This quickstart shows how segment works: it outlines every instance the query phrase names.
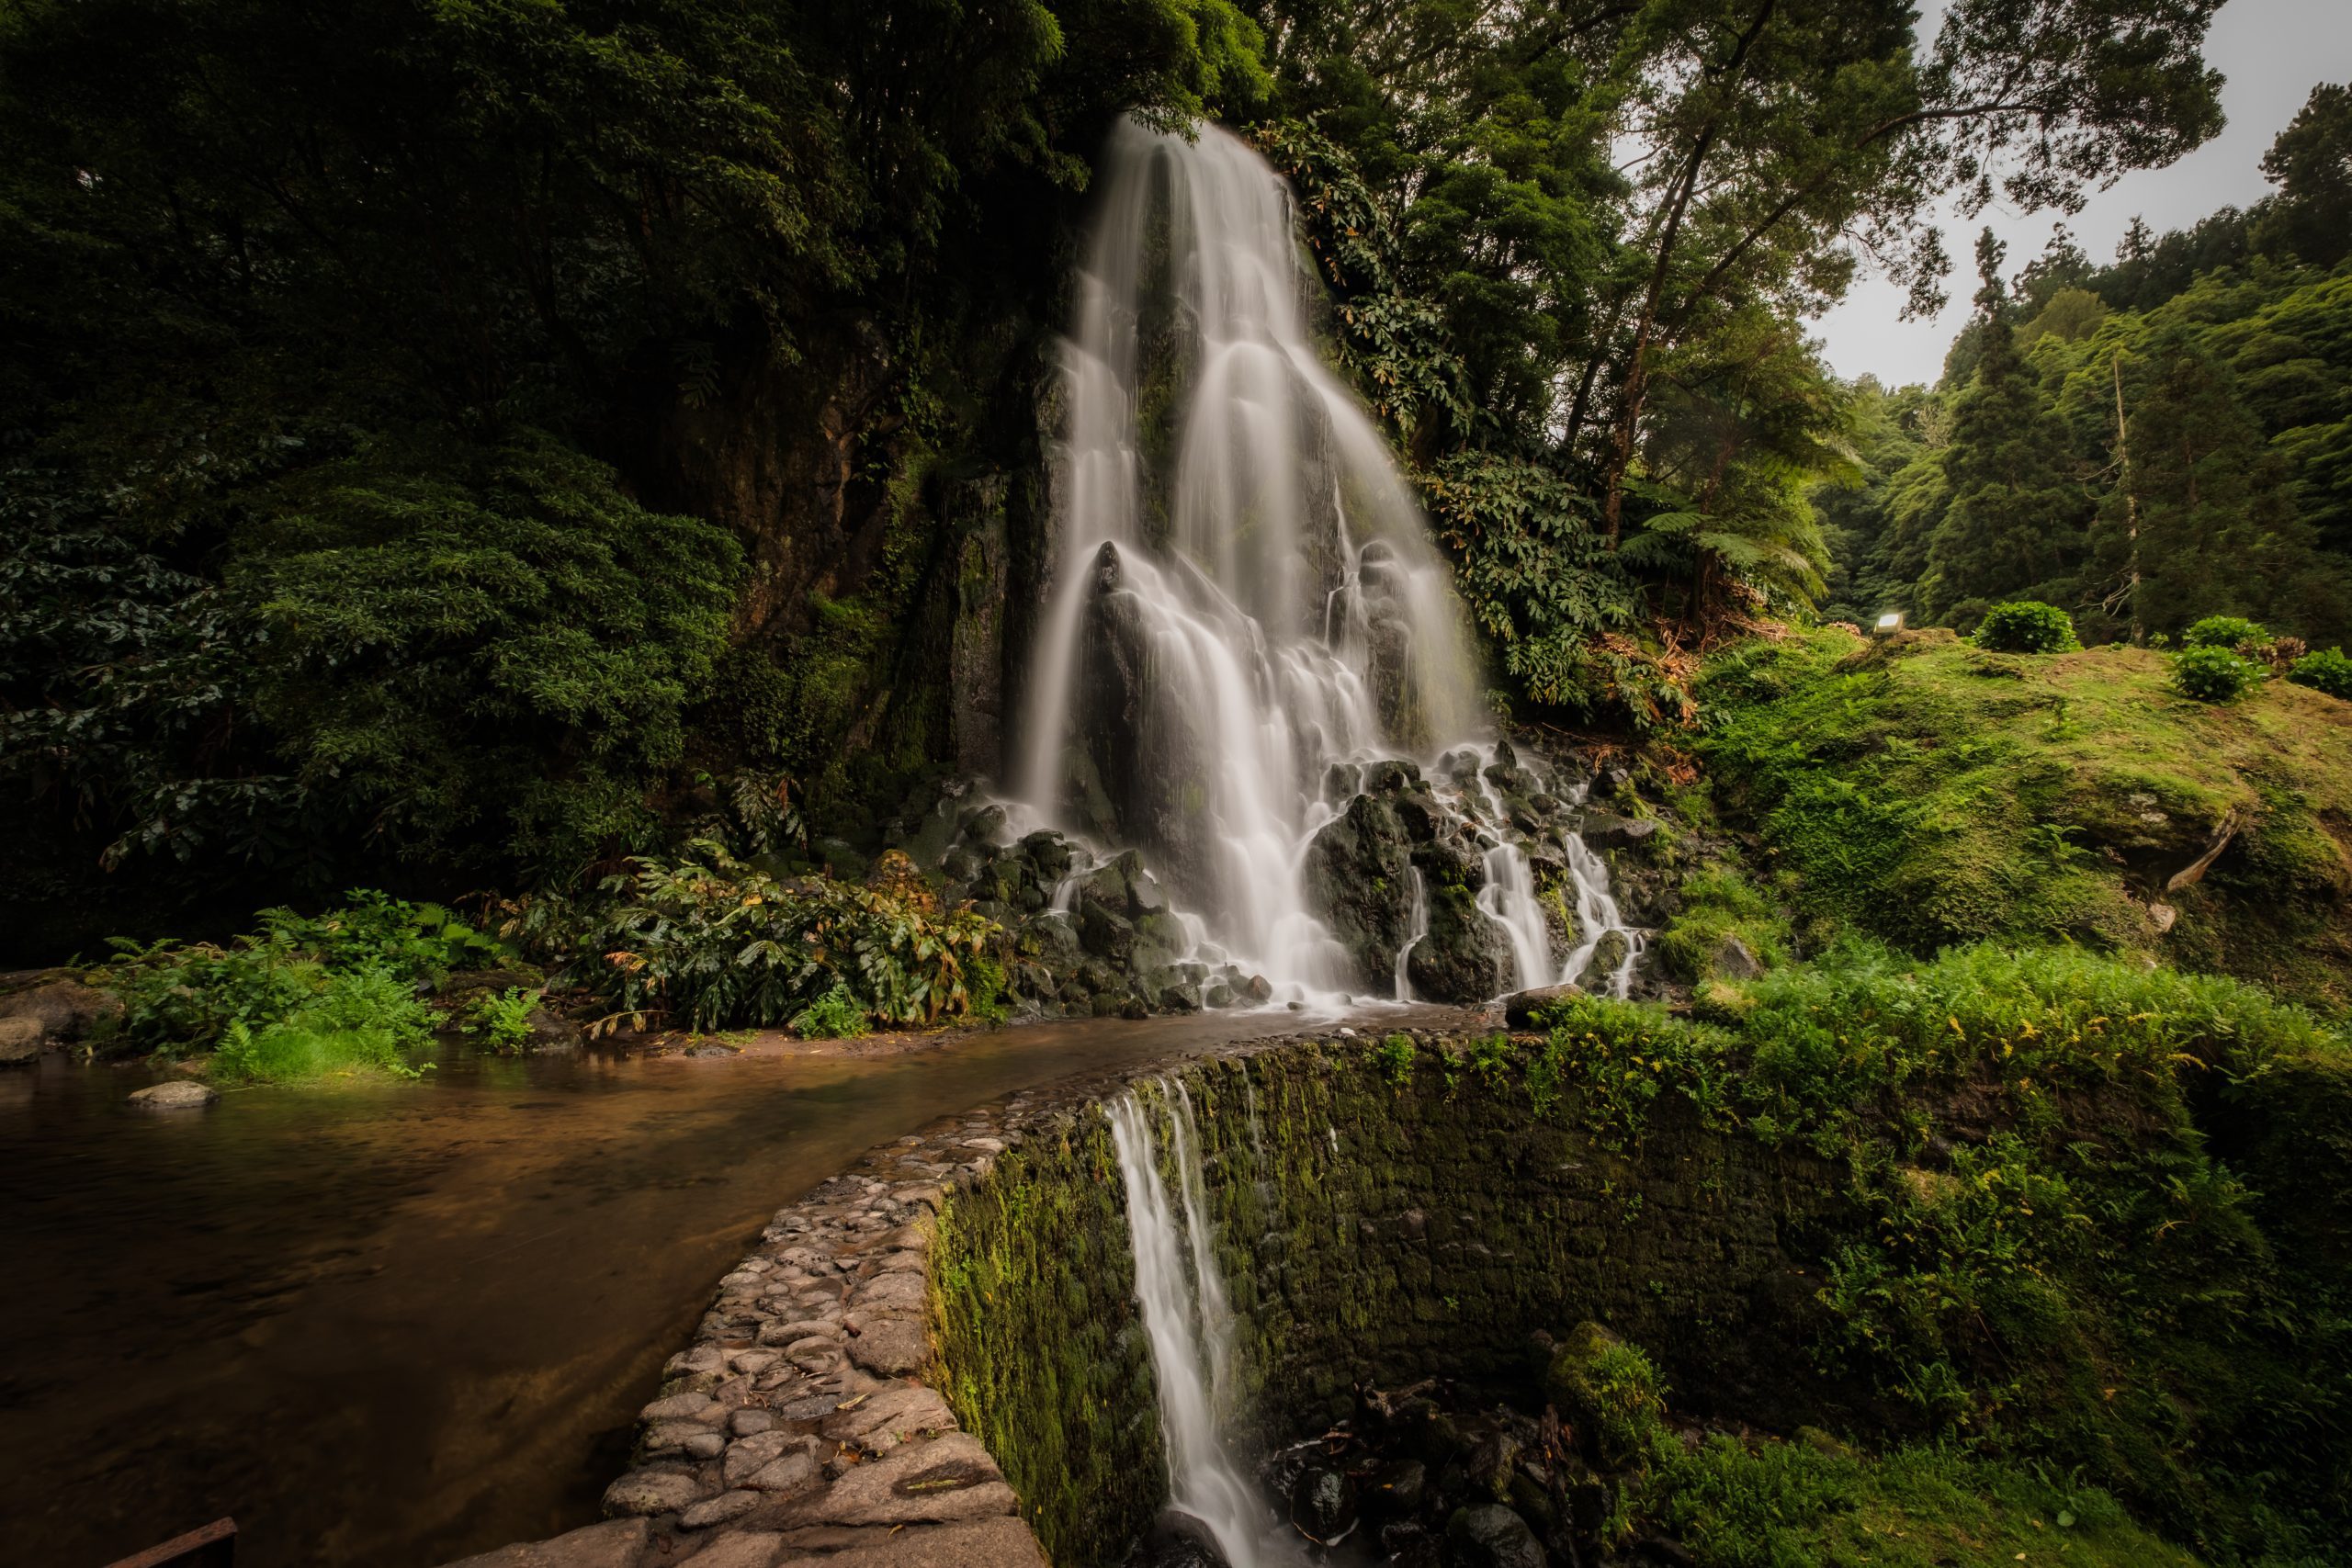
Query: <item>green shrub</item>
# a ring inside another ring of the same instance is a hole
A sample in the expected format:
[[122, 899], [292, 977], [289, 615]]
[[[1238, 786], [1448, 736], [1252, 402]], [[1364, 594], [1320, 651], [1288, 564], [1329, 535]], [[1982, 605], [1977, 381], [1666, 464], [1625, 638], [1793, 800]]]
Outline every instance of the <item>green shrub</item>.
[[471, 1005], [467, 1032], [479, 1032], [492, 1049], [501, 1054], [517, 1054], [527, 1048], [534, 1033], [529, 1021], [540, 999], [540, 992], [511, 987], [499, 994], [483, 994]]
[[1375, 1066], [1391, 1085], [1401, 1087], [1410, 1081], [1417, 1049], [1410, 1036], [1400, 1032], [1387, 1035], [1369, 1049]]
[[820, 1039], [856, 1038], [870, 1032], [870, 1024], [865, 1010], [844, 983], [838, 982], [790, 1021], [790, 1026], [806, 1038]]
[[2211, 704], [2233, 701], [2264, 677], [2262, 666], [2222, 645], [2195, 644], [2184, 648], [2172, 656], [2173, 686], [2184, 695]]
[[258, 916], [266, 942], [282, 949], [304, 953], [336, 969], [379, 967], [409, 979], [437, 983], [454, 971], [491, 966], [512, 959], [511, 951], [495, 938], [473, 929], [439, 905], [409, 903], [373, 889], [356, 888], [347, 892], [345, 907], [306, 918], [283, 908], [263, 910]]
[[325, 983], [324, 966], [284, 949], [249, 937], [245, 945], [229, 948], [164, 940], [147, 945], [115, 938], [116, 959], [92, 973], [92, 980], [123, 1002], [122, 1037], [134, 1048], [172, 1055], [213, 1049], [234, 1024], [260, 1027], [287, 1015]]
[[2267, 645], [2272, 640], [2267, 628], [2246, 618], [2227, 615], [2212, 615], [2198, 620], [2181, 634], [2183, 648], [2213, 648], [2231, 649]]
[[2339, 648], [2309, 652], [2295, 662], [2286, 676], [2289, 681], [2339, 699], [2352, 701], [2352, 660]]
[[2079, 650], [2081, 646], [2070, 617], [2062, 608], [2039, 601], [2017, 601], [1994, 604], [1984, 614], [1973, 638], [1979, 647], [1995, 651], [2027, 653], [2052, 653]]
[[212, 1076], [230, 1082], [287, 1083], [337, 1074], [381, 1071], [407, 1077], [419, 1076], [403, 1059], [403, 1051], [429, 1042], [434, 1018], [407, 981], [380, 968], [331, 974], [323, 987], [283, 1016], [256, 1027], [241, 1019], [231, 1021], [209, 1066]]
[[831, 1027], [846, 1006], [875, 1022], [905, 1023], [982, 1016], [1002, 975], [980, 963], [1001, 928], [965, 908], [943, 913], [918, 878], [893, 875], [880, 886], [861, 886], [822, 876], [780, 881], [742, 863], [714, 840], [697, 840], [678, 861], [641, 858], [633, 873], [610, 878], [605, 886], [624, 898], [589, 935], [571, 975], [602, 997], [612, 1010], [600, 1028], [660, 1019], [671, 1026], [698, 1032], [775, 1025], [812, 1016]]

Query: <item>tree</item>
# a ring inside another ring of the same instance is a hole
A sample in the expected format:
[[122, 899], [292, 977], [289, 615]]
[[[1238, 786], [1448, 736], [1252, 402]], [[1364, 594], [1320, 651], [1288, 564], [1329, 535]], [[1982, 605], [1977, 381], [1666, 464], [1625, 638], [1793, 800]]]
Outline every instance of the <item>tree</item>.
[[1929, 544], [1927, 574], [1921, 591], [1923, 612], [1955, 624], [1966, 622], [1994, 599], [2030, 598], [2066, 603], [2081, 556], [2087, 507], [2059, 423], [2018, 349], [1999, 271], [2004, 248], [1987, 228], [1977, 243], [1982, 352], [1970, 384], [1955, 403], [1951, 443], [1942, 465], [1951, 493], [1950, 508]]
[[2281, 188], [2256, 225], [2256, 242], [2267, 250], [2292, 254], [2311, 265], [2327, 268], [2352, 253], [2352, 86], [2323, 84], [2314, 87], [2302, 108], [2280, 133], [2261, 163], [2262, 173]]

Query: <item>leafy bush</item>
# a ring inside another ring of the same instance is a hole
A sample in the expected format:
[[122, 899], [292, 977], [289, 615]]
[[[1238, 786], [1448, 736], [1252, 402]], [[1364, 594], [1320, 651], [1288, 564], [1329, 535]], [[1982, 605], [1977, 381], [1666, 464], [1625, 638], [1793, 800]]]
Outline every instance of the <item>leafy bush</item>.
[[2069, 615], [2060, 607], [2036, 601], [2016, 601], [1993, 604], [1980, 620], [1973, 638], [1978, 646], [1995, 651], [2027, 653], [2054, 653], [2078, 650], [2081, 646]]
[[2352, 701], [2352, 660], [2338, 649], [2311, 651], [2294, 662], [2286, 678], [2290, 681], [2343, 700]]
[[261, 930], [228, 946], [164, 941], [144, 945], [118, 938], [115, 959], [95, 971], [91, 979], [124, 1002], [123, 1036], [134, 1046], [169, 1055], [219, 1049], [231, 1055], [215, 1067], [233, 1077], [278, 1080], [316, 1075], [300, 1062], [324, 1063], [316, 1072], [342, 1066], [390, 1066], [392, 1047], [415, 1043], [429, 1032], [430, 1013], [414, 998], [415, 986], [506, 956], [505, 947], [435, 906], [409, 903], [371, 889], [353, 889], [347, 906], [310, 918], [281, 908], [260, 912]]
[[591, 934], [574, 973], [614, 1010], [603, 1027], [660, 1017], [672, 1026], [702, 1032], [811, 1020], [820, 1027], [845, 1032], [847, 1011], [887, 1024], [974, 1017], [989, 1000], [978, 961], [1001, 928], [965, 908], [943, 914], [921, 882], [897, 878], [888, 887], [863, 887], [822, 876], [782, 882], [739, 862], [716, 841], [698, 840], [676, 861], [640, 857], [633, 873], [608, 879], [605, 886], [624, 898]]
[[790, 1026], [805, 1037], [814, 1039], [837, 1039], [860, 1037], [871, 1030], [866, 1011], [846, 985], [837, 981], [831, 988], [790, 1020]]
[[264, 942], [281, 950], [304, 953], [334, 969], [381, 968], [408, 979], [436, 983], [454, 971], [491, 966], [512, 958], [511, 951], [496, 938], [475, 930], [439, 905], [404, 902], [375, 889], [355, 888], [346, 893], [346, 906], [308, 918], [280, 907], [260, 912]]
[[209, 1066], [212, 1076], [232, 1082], [287, 1083], [334, 1074], [377, 1071], [414, 1077], [420, 1071], [406, 1065], [401, 1053], [430, 1040], [433, 1017], [405, 980], [379, 967], [330, 974], [322, 987], [284, 1015], [257, 1027], [243, 1020], [232, 1020]]
[[2264, 677], [2263, 667], [2226, 647], [2205, 644], [2191, 644], [2172, 656], [2173, 686], [2183, 694], [2208, 703], [2223, 703], [2234, 700]]
[[491, 1048], [502, 1054], [518, 1053], [528, 1047], [533, 1032], [529, 1020], [540, 1000], [540, 993], [520, 987], [509, 987], [502, 993], [481, 995], [471, 1006], [467, 1032], [480, 1033]]
[[2233, 649], [2267, 645], [2271, 639], [2267, 628], [2248, 619], [2228, 615], [2206, 616], [2191, 625], [2180, 635], [2183, 648], [2214, 648]]

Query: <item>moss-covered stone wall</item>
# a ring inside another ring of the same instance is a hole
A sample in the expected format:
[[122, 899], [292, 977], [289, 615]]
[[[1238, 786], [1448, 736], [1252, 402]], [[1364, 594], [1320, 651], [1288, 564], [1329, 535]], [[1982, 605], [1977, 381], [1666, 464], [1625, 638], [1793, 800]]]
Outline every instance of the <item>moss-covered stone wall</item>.
[[[1690, 1408], [1767, 1394], [1746, 1372], [1799, 1354], [1817, 1281], [1801, 1261], [1823, 1255], [1807, 1233], [1838, 1221], [1840, 1185], [1816, 1161], [1706, 1130], [1678, 1099], [1659, 1103], [1637, 1148], [1618, 1149], [1587, 1128], [1571, 1100], [1532, 1116], [1526, 1078], [1490, 1044], [1394, 1036], [1386, 1043], [1290, 1043], [1196, 1062], [1135, 1089], [1167, 1107], [1180, 1087], [1201, 1132], [1204, 1189], [1237, 1319], [1243, 1426], [1267, 1439], [1346, 1413], [1358, 1381], [1393, 1389], [1431, 1373], [1506, 1383], [1536, 1371], [1532, 1334], [1597, 1317], [1654, 1350]], [[1008, 1153], [943, 1215], [934, 1304], [942, 1386], [964, 1425], [989, 1443], [1057, 1564], [1115, 1562], [1166, 1495], [1148, 1348], [1137, 1318], [1121, 1178], [1105, 1116], [1089, 1102]]]

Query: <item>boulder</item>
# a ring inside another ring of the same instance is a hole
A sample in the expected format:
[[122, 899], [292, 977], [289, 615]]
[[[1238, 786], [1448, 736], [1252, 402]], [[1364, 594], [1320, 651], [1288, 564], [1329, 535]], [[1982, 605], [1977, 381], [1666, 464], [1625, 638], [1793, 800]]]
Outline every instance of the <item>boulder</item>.
[[62, 976], [0, 998], [0, 1020], [27, 1019], [36, 1020], [41, 1034], [55, 1042], [78, 1042], [104, 1032], [121, 1021], [125, 1007], [114, 995]]
[[1294, 1527], [1317, 1543], [1330, 1544], [1351, 1529], [1358, 1519], [1356, 1485], [1343, 1470], [1317, 1464], [1299, 1473], [1290, 1492], [1290, 1517]]
[[1548, 1556], [1525, 1520], [1508, 1506], [1488, 1503], [1456, 1510], [1448, 1520], [1445, 1533], [1443, 1561], [1449, 1568], [1548, 1568]]
[[1157, 1516], [1136, 1555], [1137, 1568], [1231, 1568], [1208, 1525], [1193, 1515], [1170, 1506]]
[[1364, 1493], [1365, 1504], [1376, 1513], [1396, 1517], [1407, 1517], [1419, 1509], [1427, 1489], [1426, 1468], [1419, 1460], [1404, 1459], [1387, 1462], [1373, 1472]]
[[36, 1060], [46, 1044], [45, 1032], [38, 1017], [21, 1016], [17, 1017], [0, 1017], [0, 1065], [17, 1065], [28, 1064]]
[[691, 1472], [679, 1469], [648, 1469], [628, 1472], [613, 1483], [605, 1492], [602, 1504], [607, 1515], [649, 1517], [683, 1510], [701, 1498], [702, 1489]]
[[1462, 882], [1430, 882], [1424, 889], [1429, 928], [1408, 954], [1408, 975], [1417, 995], [1429, 1000], [1459, 1003], [1482, 1002], [1498, 995], [1509, 982], [1514, 959], [1507, 934], [1476, 904], [1476, 890]]
[[1729, 980], [1743, 980], [1756, 978], [1763, 972], [1761, 963], [1737, 936], [1727, 936], [1713, 953], [1710, 967], [1714, 977]]
[[1587, 845], [1596, 850], [1623, 847], [1638, 843], [1653, 835], [1659, 828], [1658, 820], [1649, 818], [1628, 818], [1604, 812], [1587, 813], [1578, 830]]
[[1513, 993], [1504, 998], [1502, 1005], [1507, 1027], [1514, 1029], [1536, 1029], [1545, 1027], [1540, 1014], [1561, 1002], [1585, 994], [1579, 986], [1571, 983], [1532, 988]]
[[1410, 840], [1396, 809], [1386, 798], [1361, 793], [1310, 841], [1302, 863], [1302, 879], [1307, 901], [1356, 964], [1359, 983], [1371, 987], [1393, 976], [1396, 953], [1408, 941], [1412, 897]]
[[153, 1085], [132, 1092], [128, 1098], [130, 1105], [142, 1111], [164, 1111], [199, 1110], [213, 1104], [220, 1097], [217, 1091], [207, 1086], [185, 1080]]

